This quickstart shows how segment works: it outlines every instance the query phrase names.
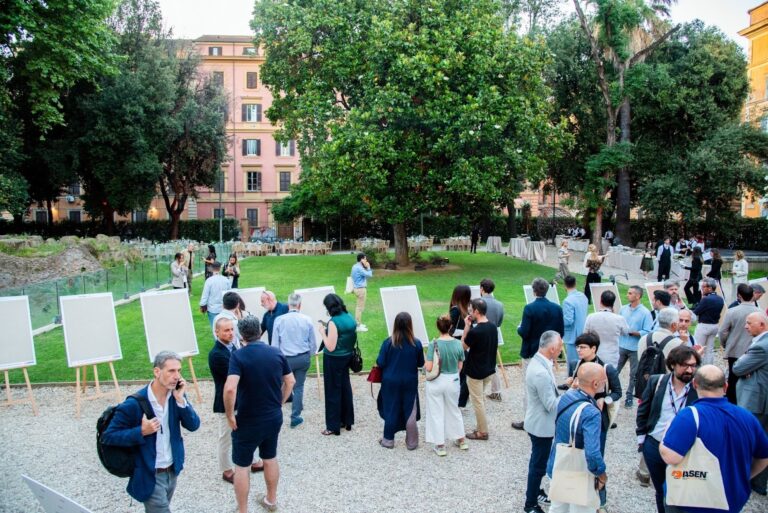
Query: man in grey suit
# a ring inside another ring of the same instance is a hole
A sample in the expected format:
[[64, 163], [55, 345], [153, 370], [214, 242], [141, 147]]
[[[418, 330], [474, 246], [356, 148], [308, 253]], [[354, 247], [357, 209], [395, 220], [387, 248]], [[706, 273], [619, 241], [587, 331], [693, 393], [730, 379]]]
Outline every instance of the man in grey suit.
[[747, 318], [750, 314], [760, 311], [752, 302], [753, 292], [751, 287], [747, 284], [740, 284], [737, 288], [738, 306], [729, 308], [719, 329], [718, 336], [722, 345], [725, 349], [725, 356], [728, 362], [728, 384], [726, 392], [726, 396], [731, 404], [737, 404], [737, 383], [739, 378], [733, 371], [733, 365], [741, 356], [745, 354], [752, 341], [752, 336], [745, 327]]
[[[747, 316], [745, 328], [753, 338], [751, 345], [743, 356], [736, 361], [733, 366], [733, 371], [739, 378], [737, 385], [737, 402], [756, 416], [764, 430], [768, 433], [768, 413], [765, 406], [768, 399], [768, 317], [763, 311], [757, 311]], [[768, 468], [752, 479], [751, 484], [752, 490], [761, 495], [766, 495], [768, 482]]]
[[[493, 295], [495, 288], [495, 284], [491, 279], [485, 278], [480, 283], [480, 290], [481, 298], [485, 300], [487, 308], [486, 316], [489, 322], [500, 328], [504, 317], [504, 308], [502, 303], [496, 299]], [[491, 382], [491, 393], [487, 395], [488, 400], [501, 401], [501, 384], [498, 372], [493, 375]], [[499, 331], [499, 341], [502, 341], [501, 335]]]
[[555, 433], [555, 426], [558, 398], [557, 385], [553, 369], [554, 360], [561, 354], [563, 342], [561, 336], [557, 331], [549, 330], [541, 334], [538, 352], [532, 357], [526, 371], [525, 380], [528, 397], [524, 423], [524, 427], [530, 437], [532, 448], [528, 469], [526, 496], [524, 508], [525, 513], [543, 513], [538, 501], [548, 502], [548, 497], [541, 488], [541, 480], [545, 474], [552, 443]]

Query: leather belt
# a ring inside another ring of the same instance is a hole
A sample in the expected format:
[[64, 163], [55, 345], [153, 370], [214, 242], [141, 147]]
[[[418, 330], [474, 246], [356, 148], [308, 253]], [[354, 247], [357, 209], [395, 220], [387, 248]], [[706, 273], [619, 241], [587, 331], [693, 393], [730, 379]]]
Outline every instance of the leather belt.
[[173, 471], [173, 465], [171, 465], [165, 468], [156, 468], [156, 473], [164, 473]]

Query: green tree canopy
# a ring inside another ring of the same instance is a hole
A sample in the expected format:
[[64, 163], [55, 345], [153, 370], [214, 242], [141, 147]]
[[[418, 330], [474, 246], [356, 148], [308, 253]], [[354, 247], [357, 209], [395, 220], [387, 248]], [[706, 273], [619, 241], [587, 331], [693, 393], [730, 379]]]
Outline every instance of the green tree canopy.
[[550, 123], [550, 92], [541, 79], [548, 57], [545, 45], [505, 32], [498, 2], [450, 0], [338, 1], [323, 0], [312, 2], [267, 0], [257, 3], [252, 25], [268, 56], [262, 70], [263, 81], [271, 88], [276, 99], [266, 115], [281, 127], [277, 137], [298, 139], [302, 158], [302, 180], [299, 186], [311, 189], [315, 196], [346, 210], [356, 208], [362, 202], [373, 217], [394, 226], [397, 257], [401, 263], [407, 262], [406, 221], [425, 211], [463, 213], [477, 205], [488, 206], [503, 203], [509, 190], [521, 191], [527, 179], [538, 182], [545, 174], [547, 158], [558, 153], [566, 138], [561, 128]]

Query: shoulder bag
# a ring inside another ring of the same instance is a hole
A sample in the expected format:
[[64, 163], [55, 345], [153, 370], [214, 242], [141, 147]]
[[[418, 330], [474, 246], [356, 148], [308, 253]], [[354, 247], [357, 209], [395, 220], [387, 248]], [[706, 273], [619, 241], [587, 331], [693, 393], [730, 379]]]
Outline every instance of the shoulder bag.
[[426, 371], [425, 376], [427, 381], [431, 381], [435, 379], [440, 375], [441, 367], [441, 356], [439, 350], [438, 343], [437, 339], [433, 341], [433, 350], [432, 371]]
[[729, 510], [729, 504], [725, 493], [722, 475], [717, 457], [708, 450], [698, 435], [699, 423], [699, 416], [695, 406], [690, 406], [696, 425], [697, 435], [694, 444], [685, 456], [682, 462], [676, 465], [668, 465], [666, 469], [666, 484], [667, 488], [666, 503], [673, 506], [692, 507], [725, 510]]
[[550, 500], [559, 502], [597, 509], [601, 503], [595, 486], [595, 476], [589, 471], [584, 450], [576, 448], [575, 443], [577, 429], [582, 411], [590, 404], [585, 400], [574, 412], [570, 420], [570, 438], [569, 443], [558, 443], [555, 448], [555, 456], [549, 493]]
[[356, 339], [355, 343], [350, 360], [349, 366], [353, 373], [361, 372], [363, 368], [363, 360], [362, 355], [357, 341]]

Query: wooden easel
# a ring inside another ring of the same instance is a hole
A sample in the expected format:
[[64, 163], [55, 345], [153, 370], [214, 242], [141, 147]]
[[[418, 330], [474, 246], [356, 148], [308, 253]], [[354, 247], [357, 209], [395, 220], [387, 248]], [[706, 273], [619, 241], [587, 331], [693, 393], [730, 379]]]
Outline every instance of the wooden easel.
[[501, 355], [500, 350], [497, 349], [497, 358], [499, 369], [500, 367], [502, 377], [504, 381], [505, 387], [505, 388], [509, 389], [509, 382], [508, 378], [503, 362]]
[[315, 356], [316, 373], [317, 379], [317, 390], [319, 399], [323, 399], [321, 378], [320, 369], [320, 362], [319, 357], [320, 353], [316, 353]]
[[194, 369], [191, 356], [187, 356], [187, 362], [192, 379], [193, 386], [195, 390], [197, 398], [199, 404], [202, 404], [203, 400], [198, 383]]
[[[120, 389], [115, 372], [113, 362], [107, 362], [111, 372], [113, 383], [115, 387], [114, 392], [102, 392], [98, 375], [98, 370], [96, 364], [91, 365], [93, 369], [94, 377], [95, 393], [88, 396], [86, 395], [87, 383], [87, 371], [88, 365], [84, 365], [76, 368], [76, 418], [80, 418], [81, 405], [81, 401], [86, 400], [91, 400], [103, 397], [114, 395], [119, 403], [121, 399]], [[81, 369], [82, 371], [82, 382], [81, 379]]]
[[27, 391], [27, 399], [13, 399], [10, 386], [9, 375], [9, 370], [4, 370], [6, 397], [6, 401], [1, 403], [2, 406], [10, 406], [20, 404], [30, 403], [34, 414], [36, 417], [38, 414], [38, 408], [32, 392], [31, 386], [26, 367], [21, 367], [25, 379]]

